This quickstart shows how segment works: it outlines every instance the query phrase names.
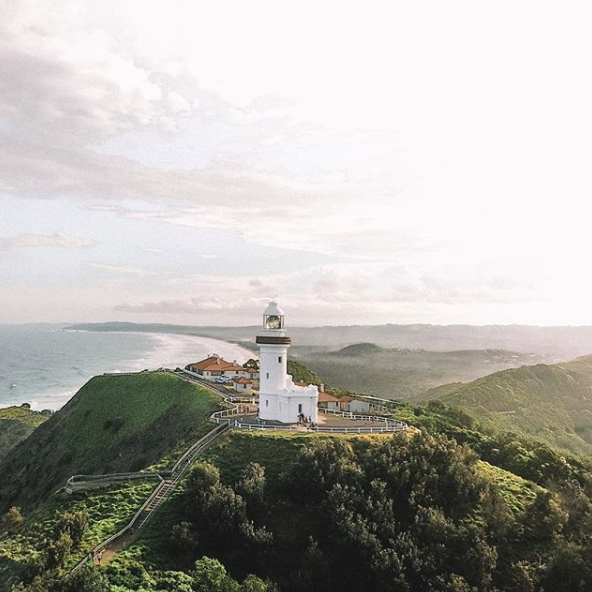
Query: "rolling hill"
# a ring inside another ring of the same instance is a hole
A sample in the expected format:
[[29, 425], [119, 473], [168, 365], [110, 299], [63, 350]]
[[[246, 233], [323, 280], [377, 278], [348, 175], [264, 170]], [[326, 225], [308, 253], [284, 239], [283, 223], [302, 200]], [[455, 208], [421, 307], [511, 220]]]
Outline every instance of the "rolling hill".
[[49, 413], [44, 413], [31, 410], [27, 404], [19, 406], [13, 406], [0, 409], [0, 461], [4, 458], [13, 447], [28, 436], [49, 417]]
[[541, 361], [540, 357], [533, 354], [523, 354], [502, 350], [475, 350], [443, 352], [419, 350], [383, 348], [373, 343], [357, 343], [332, 352], [309, 352], [304, 348], [294, 347], [291, 353], [333, 387], [398, 400], [410, 400], [431, 388], [450, 382], [467, 382], [495, 371]]
[[[75, 492], [72, 496], [51, 495], [59, 481], [75, 471], [124, 470], [156, 462], [165, 467], [181, 445], [212, 426], [207, 419], [217, 402], [206, 392], [167, 373], [142, 373], [129, 376], [101, 376], [90, 381], [68, 404], [11, 451], [0, 466], [7, 478], [0, 485], [3, 504], [26, 503], [22, 514], [8, 512], [0, 521], [0, 591], [9, 591], [15, 583], [22, 592], [184, 591], [293, 592], [301, 589], [345, 592], [363, 589], [391, 592], [406, 590], [567, 592], [592, 589], [592, 568], [587, 567], [592, 545], [589, 535], [592, 524], [592, 466], [583, 458], [561, 453], [525, 437], [483, 432], [459, 411], [439, 403], [424, 407], [407, 403], [396, 405], [398, 417], [419, 428], [392, 436], [230, 431], [209, 448], [137, 538], [101, 568], [86, 567], [69, 576], [69, 570], [91, 547], [127, 522], [150, 488], [149, 484], [127, 484], [104, 490]], [[592, 373], [588, 360], [575, 360], [567, 371], [589, 380]]]
[[0, 483], [0, 513], [14, 505], [26, 508], [34, 505], [61, 485], [73, 474], [84, 474], [137, 471], [160, 461], [209, 428], [206, 420], [219, 404], [217, 398], [209, 392], [168, 373], [142, 373], [133, 375], [98, 376], [90, 380], [65, 406], [37, 428], [29, 437], [16, 446], [0, 464], [0, 473], [6, 477]]
[[580, 453], [592, 454], [592, 356], [585, 356], [566, 363], [551, 365], [540, 364], [502, 371], [481, 378], [467, 384], [449, 384], [428, 391], [422, 396], [422, 400], [435, 400], [465, 409], [486, 425], [500, 429], [528, 434], [558, 447]]

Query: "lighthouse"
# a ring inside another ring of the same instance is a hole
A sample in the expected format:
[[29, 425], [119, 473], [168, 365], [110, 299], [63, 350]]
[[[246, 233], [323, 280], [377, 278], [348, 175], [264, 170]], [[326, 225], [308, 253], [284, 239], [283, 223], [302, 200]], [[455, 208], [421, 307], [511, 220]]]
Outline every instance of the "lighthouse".
[[304, 387], [293, 384], [292, 376], [287, 373], [287, 353], [292, 339], [286, 335], [284, 320], [284, 314], [276, 301], [271, 301], [263, 313], [263, 326], [256, 339], [260, 352], [260, 361], [259, 416], [261, 420], [269, 420], [288, 424], [297, 423], [301, 418], [317, 422], [318, 388], [314, 385]]

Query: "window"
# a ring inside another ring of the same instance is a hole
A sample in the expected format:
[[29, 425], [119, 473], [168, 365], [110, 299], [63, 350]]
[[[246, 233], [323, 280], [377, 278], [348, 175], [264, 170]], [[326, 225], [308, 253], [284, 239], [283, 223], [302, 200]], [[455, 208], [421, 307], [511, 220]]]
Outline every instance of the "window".
[[268, 407], [269, 406], [269, 402], [267, 399], [265, 402], [265, 406]]
[[298, 404], [298, 412], [299, 414], [302, 413], [302, 404], [300, 404], [302, 403]]
[[278, 363], [282, 363], [282, 358], [280, 355], [278, 358]]
[[269, 373], [266, 373], [266, 378], [269, 379]]

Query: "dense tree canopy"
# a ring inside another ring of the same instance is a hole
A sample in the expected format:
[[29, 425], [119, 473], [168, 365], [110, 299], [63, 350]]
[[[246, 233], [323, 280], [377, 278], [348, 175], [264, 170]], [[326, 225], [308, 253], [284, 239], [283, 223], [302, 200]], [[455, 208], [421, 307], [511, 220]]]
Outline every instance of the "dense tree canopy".
[[[195, 553], [218, 557], [231, 572], [241, 577], [250, 571], [277, 582], [282, 591], [289, 592], [303, 589], [342, 592], [364, 589], [388, 592], [409, 591], [480, 591], [581, 589], [577, 587], [592, 585], [588, 569], [580, 569], [589, 547], [583, 530], [592, 518], [590, 500], [576, 479], [550, 490], [533, 487], [528, 505], [519, 509], [510, 506], [502, 490], [488, 474], [478, 455], [468, 447], [445, 437], [421, 434], [383, 439], [317, 439], [301, 449], [295, 463], [270, 487], [262, 467], [251, 464], [231, 483], [223, 484], [216, 468], [203, 462], [194, 469], [186, 495], [185, 525], [200, 542]], [[572, 588], [558, 587], [561, 581], [571, 582]]]

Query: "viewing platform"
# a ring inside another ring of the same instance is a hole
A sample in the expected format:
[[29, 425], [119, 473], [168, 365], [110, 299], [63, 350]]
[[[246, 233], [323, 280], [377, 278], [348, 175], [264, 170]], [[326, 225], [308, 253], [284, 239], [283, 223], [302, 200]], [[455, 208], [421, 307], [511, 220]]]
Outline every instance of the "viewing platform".
[[284, 423], [276, 421], [260, 419], [257, 415], [257, 409], [255, 405], [236, 405], [238, 406], [214, 414], [213, 419], [220, 423], [225, 422], [238, 429], [255, 430], [271, 430], [334, 433], [391, 433], [404, 431], [408, 429], [408, 425], [404, 422], [378, 415], [361, 415], [348, 412], [334, 411], [319, 409], [318, 422], [305, 422]]

